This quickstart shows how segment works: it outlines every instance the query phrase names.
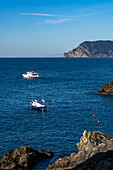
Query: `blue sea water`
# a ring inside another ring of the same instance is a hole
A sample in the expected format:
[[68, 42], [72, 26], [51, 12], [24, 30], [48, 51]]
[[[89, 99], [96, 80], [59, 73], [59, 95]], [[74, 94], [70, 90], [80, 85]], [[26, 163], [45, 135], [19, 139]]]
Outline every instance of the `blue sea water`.
[[[113, 78], [113, 58], [87, 58], [83, 59], [77, 58], [29, 58], [1, 58], [0, 61], [0, 140], [0, 158], [7, 151], [16, 149], [17, 147], [26, 146], [30, 146], [37, 150], [41, 150], [42, 149], [48, 151], [50, 150], [54, 152], [54, 157], [50, 160], [43, 161], [34, 167], [34, 170], [45, 170], [52, 162], [56, 161], [59, 157], [63, 157], [78, 150], [76, 144], [79, 142], [84, 130], [101, 131], [109, 135], [113, 135], [113, 96], [100, 95], [96, 93], [105, 83], [109, 83]], [[46, 103], [47, 108], [46, 112], [34, 110], [26, 106], [34, 99], [39, 99], [41, 98], [47, 100], [54, 100], [54, 104], [53, 102]], [[41, 77], [37, 79], [23, 79], [22, 74], [28, 71], [32, 71], [39, 72]], [[99, 125], [97, 125], [97, 120], [101, 121]], [[95, 113], [95, 119], [93, 116]]]

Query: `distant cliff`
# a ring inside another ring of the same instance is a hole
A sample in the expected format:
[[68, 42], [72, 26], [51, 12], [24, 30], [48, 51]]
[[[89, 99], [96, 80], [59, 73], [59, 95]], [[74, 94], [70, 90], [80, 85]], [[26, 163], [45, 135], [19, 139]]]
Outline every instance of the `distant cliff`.
[[113, 41], [105, 41], [99, 40], [101, 41], [86, 41], [82, 43], [77, 47], [71, 51], [68, 52], [63, 54], [62, 57], [113, 57]]

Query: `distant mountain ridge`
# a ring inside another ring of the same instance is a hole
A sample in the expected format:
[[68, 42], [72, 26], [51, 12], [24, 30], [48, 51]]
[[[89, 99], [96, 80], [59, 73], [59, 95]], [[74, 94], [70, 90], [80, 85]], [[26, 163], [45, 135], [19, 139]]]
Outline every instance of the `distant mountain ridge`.
[[100, 40], [98, 41], [86, 41], [82, 43], [77, 47], [71, 51], [68, 52], [63, 54], [62, 57], [113, 57], [113, 41], [107, 40], [109, 41], [104, 41]]

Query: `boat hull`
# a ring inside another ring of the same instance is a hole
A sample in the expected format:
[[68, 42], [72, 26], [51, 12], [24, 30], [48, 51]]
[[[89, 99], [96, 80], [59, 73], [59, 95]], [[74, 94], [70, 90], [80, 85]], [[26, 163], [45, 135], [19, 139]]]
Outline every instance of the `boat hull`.
[[25, 78], [29, 78], [27, 79], [34, 78], [39, 78], [41, 76], [36, 75], [38, 76], [34, 76], [22, 75], [24, 79]]
[[44, 107], [40, 107], [32, 106], [32, 109], [37, 110], [46, 111], [46, 108]]

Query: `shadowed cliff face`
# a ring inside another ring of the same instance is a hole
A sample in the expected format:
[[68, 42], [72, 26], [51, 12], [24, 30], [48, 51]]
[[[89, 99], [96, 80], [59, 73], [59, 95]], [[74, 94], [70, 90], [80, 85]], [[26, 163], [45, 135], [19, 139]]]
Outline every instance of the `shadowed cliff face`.
[[93, 42], [89, 41], [86, 41], [82, 43], [76, 48], [74, 49], [73, 50], [63, 54], [62, 57], [113, 57], [113, 41], [91, 41]]
[[[99, 132], [93, 132], [85, 130], [82, 137], [81, 137], [80, 141], [77, 145], [79, 150], [77, 154], [75, 153], [73, 153], [69, 156], [63, 158], [59, 158], [56, 162], [48, 167], [47, 170], [63, 170], [72, 169], [76, 169], [78, 168], [77, 165], [81, 164], [90, 158], [96, 154], [97, 154], [97, 158], [95, 155], [95, 159], [98, 163], [99, 161], [98, 157], [99, 159], [98, 152], [100, 154], [102, 154], [101, 157], [102, 158], [101, 161], [107, 157], [110, 157], [110, 155], [113, 155], [113, 153], [111, 153], [110, 150], [113, 150], [113, 137], [107, 135], [98, 131]], [[105, 152], [109, 151], [109, 153], [106, 154], [101, 153], [102, 151], [103, 152]], [[88, 167], [89, 166], [87, 162], [86, 167]], [[92, 170], [94, 166], [92, 163]], [[81, 169], [83, 169], [83, 166], [81, 165]], [[99, 166], [101, 166], [100, 163]], [[91, 160], [90, 163], [91, 165]], [[94, 164], [94, 161], [93, 162]], [[113, 166], [112, 167], [113, 169]]]

